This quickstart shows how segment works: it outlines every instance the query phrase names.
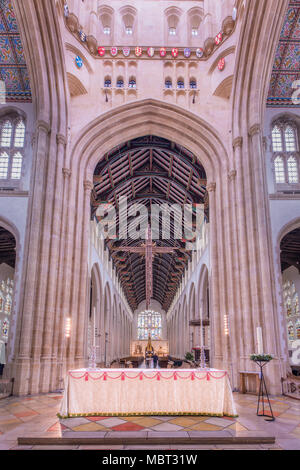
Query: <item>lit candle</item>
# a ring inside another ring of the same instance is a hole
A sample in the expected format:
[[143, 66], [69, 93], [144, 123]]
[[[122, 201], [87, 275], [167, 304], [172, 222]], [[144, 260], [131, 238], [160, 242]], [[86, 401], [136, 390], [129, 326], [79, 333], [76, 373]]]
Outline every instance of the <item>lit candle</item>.
[[262, 329], [261, 327], [257, 327], [257, 346], [258, 354], [263, 354], [263, 344]]

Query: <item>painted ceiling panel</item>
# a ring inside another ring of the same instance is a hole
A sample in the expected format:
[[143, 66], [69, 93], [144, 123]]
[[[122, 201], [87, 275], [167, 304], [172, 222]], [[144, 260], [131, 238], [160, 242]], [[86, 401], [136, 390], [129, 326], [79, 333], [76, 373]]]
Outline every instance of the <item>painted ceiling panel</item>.
[[29, 77], [26, 65], [24, 53], [12, 2], [8, 0], [0, 0], [0, 80], [4, 81], [6, 92], [6, 102], [31, 102], [32, 98]]
[[274, 65], [272, 73], [270, 86], [267, 103], [268, 107], [295, 107], [299, 108], [300, 106], [293, 103], [292, 96], [295, 90], [293, 87], [294, 82], [300, 79], [300, 0], [291, 0], [289, 6], [281, 33], [279, 44], [276, 52]]

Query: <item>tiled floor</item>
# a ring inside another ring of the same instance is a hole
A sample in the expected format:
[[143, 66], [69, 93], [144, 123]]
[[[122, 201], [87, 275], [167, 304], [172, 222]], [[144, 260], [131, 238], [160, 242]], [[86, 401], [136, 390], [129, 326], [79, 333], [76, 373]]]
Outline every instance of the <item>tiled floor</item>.
[[[59, 409], [62, 396], [58, 394], [49, 394], [22, 398], [8, 398], [0, 401], [0, 450], [25, 448], [17, 445], [17, 437], [67, 437], [74, 434], [79, 437], [104, 436], [108, 434], [125, 436], [127, 432], [132, 436], [144, 435], [167, 436], [178, 432], [204, 436], [215, 435], [250, 437], [266, 434], [276, 437], [276, 445], [237, 446], [183, 446], [184, 449], [205, 448], [213, 449], [230, 448], [300, 450], [300, 402], [283, 396], [273, 397], [272, 402], [273, 411], [276, 418], [276, 422], [266, 422], [264, 418], [256, 416], [256, 406], [257, 396], [234, 394], [239, 417], [235, 419], [231, 418], [185, 417], [169, 417], [165, 416], [151, 417], [101, 417], [78, 418], [59, 420], [56, 415]], [[67, 446], [68, 449], [99, 449], [103, 448], [107, 449], [107, 446]], [[57, 447], [39, 446], [25, 446], [26, 449], [57, 449]], [[150, 447], [162, 449], [177, 449], [183, 447], [176, 445]], [[110, 445], [109, 448], [134, 449], [138, 446], [114, 446]], [[59, 449], [66, 449], [64, 445]]]

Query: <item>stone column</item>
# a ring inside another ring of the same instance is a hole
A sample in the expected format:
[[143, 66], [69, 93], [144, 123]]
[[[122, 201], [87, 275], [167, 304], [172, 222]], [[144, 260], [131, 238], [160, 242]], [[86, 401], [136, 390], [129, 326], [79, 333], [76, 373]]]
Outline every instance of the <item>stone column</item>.
[[61, 232], [63, 193], [63, 176], [61, 171], [66, 145], [66, 140], [65, 136], [59, 134], [57, 137], [57, 159], [55, 175], [55, 197], [53, 207], [53, 218], [51, 238], [50, 263], [47, 290], [46, 309], [44, 323], [44, 330], [41, 361], [41, 368], [40, 391], [45, 394], [50, 388], [51, 376], [57, 368], [57, 330], [59, 327], [60, 311], [56, 311], [56, 296], [58, 289], [58, 278], [57, 273], [59, 268], [60, 260], [59, 256], [60, 250], [60, 244], [64, 242], [60, 238]]
[[89, 229], [91, 194], [93, 187], [93, 183], [90, 181], [84, 181], [83, 218], [83, 222], [84, 226], [82, 230], [81, 254], [80, 259], [80, 276], [79, 291], [77, 311], [76, 340], [75, 359], [76, 367], [80, 367], [84, 366], [85, 359], [84, 354], [84, 349], [85, 333], [84, 327], [87, 316], [87, 277], [87, 265], [86, 261], [88, 257]]
[[39, 358], [32, 348], [32, 343], [35, 307], [35, 296], [37, 277], [36, 266], [38, 266], [40, 233], [42, 223], [41, 220], [41, 203], [40, 196], [44, 191], [44, 175], [46, 163], [45, 155], [48, 155], [48, 137], [50, 130], [49, 124], [44, 121], [40, 120], [37, 124], [36, 134], [34, 144], [34, 153], [36, 155], [32, 169], [32, 173], [34, 176], [34, 185], [30, 199], [30, 211], [28, 215], [27, 225], [27, 229], [29, 233], [26, 241], [25, 256], [30, 259], [30, 263], [25, 263], [23, 274], [24, 278], [24, 282], [23, 299], [20, 299], [20, 310], [18, 318], [18, 326], [19, 344], [16, 356], [16, 367], [14, 393], [18, 395], [26, 395], [29, 391], [32, 374], [35, 371], [35, 385], [38, 386]]

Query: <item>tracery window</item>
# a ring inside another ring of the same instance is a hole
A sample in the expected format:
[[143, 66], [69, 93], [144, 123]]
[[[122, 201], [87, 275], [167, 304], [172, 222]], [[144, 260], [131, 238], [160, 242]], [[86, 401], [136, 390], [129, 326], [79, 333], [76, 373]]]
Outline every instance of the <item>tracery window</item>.
[[161, 339], [162, 331], [162, 317], [160, 313], [152, 311], [144, 311], [138, 315], [138, 340], [147, 340], [150, 334], [152, 340], [157, 340]]
[[296, 339], [300, 339], [300, 319], [299, 300], [299, 296], [296, 290], [294, 282], [287, 280], [283, 285], [283, 293], [285, 309], [286, 313], [288, 334], [289, 341], [293, 341]]
[[279, 121], [273, 126], [272, 133], [272, 145], [274, 157], [273, 164], [275, 179], [276, 184], [285, 184], [290, 185], [299, 184], [300, 180], [300, 158], [298, 150], [298, 138], [297, 129], [294, 123]]
[[0, 180], [21, 180], [23, 157], [23, 151], [25, 144], [25, 124], [23, 120], [24, 119], [10, 117], [0, 120]]
[[172, 87], [172, 80], [168, 78], [168, 79], [165, 80], [165, 88], [167, 89], [171, 89]]
[[7, 281], [2, 281], [0, 285], [0, 340], [7, 342], [9, 333], [10, 322], [10, 318], [12, 311], [12, 303], [14, 287], [14, 281], [10, 279], [5, 280]]

